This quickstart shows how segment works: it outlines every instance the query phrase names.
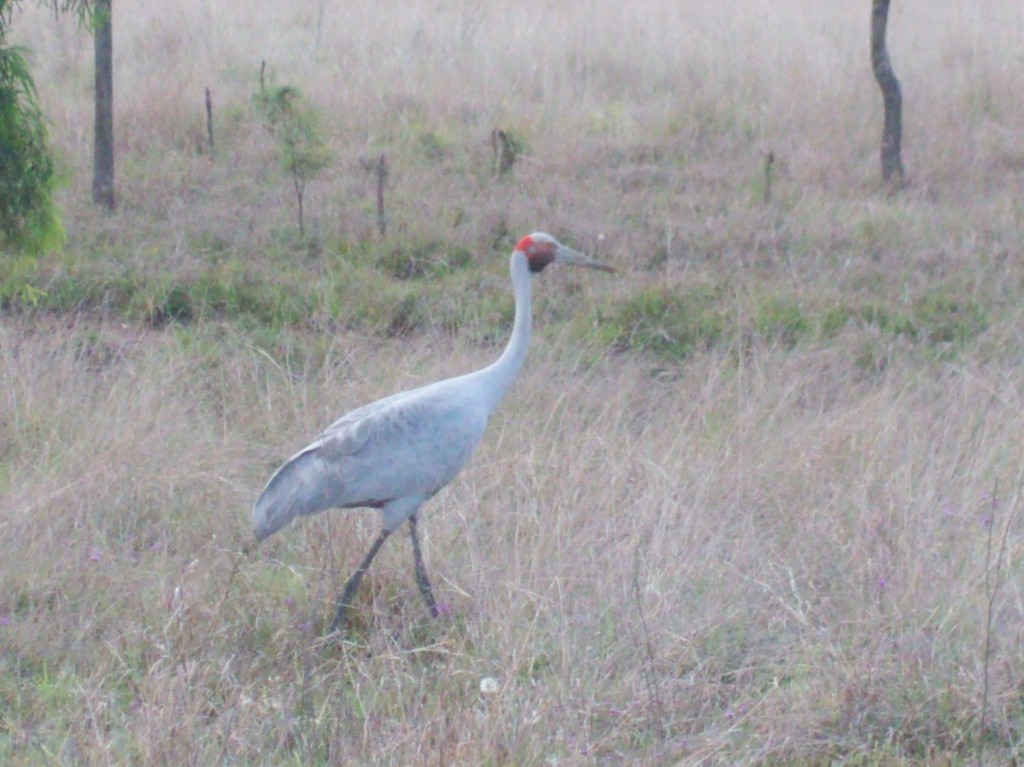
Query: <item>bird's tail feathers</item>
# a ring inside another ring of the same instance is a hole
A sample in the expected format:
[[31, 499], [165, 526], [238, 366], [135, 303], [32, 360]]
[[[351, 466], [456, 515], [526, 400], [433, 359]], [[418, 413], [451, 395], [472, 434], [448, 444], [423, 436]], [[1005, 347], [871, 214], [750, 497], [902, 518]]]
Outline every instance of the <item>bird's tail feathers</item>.
[[280, 467], [271, 478], [253, 507], [253, 521], [256, 538], [261, 541], [283, 527], [296, 517], [315, 513], [337, 506], [344, 487], [340, 475], [321, 458], [319, 445], [314, 445], [295, 456]]

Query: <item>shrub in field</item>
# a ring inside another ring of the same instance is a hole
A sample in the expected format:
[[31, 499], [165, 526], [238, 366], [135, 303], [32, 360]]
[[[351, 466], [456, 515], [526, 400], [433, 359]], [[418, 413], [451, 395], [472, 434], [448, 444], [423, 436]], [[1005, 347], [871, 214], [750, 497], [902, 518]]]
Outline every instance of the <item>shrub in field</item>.
[[260, 89], [254, 99], [268, 129], [277, 141], [282, 168], [292, 179], [297, 203], [297, 219], [300, 236], [304, 235], [304, 199], [307, 184], [330, 164], [331, 154], [324, 141], [318, 113], [296, 87], [288, 85], [268, 88], [261, 79]]
[[53, 198], [57, 178], [53, 160], [48, 147], [46, 126], [36, 100], [35, 88], [21, 49], [6, 44], [3, 29], [0, 25], [0, 246], [33, 252], [57, 249], [63, 245], [64, 234]]

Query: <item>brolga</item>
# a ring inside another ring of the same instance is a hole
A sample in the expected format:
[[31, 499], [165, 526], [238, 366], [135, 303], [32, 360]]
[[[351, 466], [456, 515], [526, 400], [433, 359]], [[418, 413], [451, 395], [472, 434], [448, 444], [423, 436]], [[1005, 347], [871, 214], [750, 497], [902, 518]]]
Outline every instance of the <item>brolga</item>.
[[260, 542], [295, 518], [334, 508], [370, 508], [381, 510], [382, 529], [358, 567], [344, 585], [328, 633], [346, 628], [346, 613], [372, 561], [389, 536], [408, 520], [414, 560], [415, 580], [432, 616], [440, 614], [424, 564], [417, 531], [419, 508], [448, 484], [468, 461], [484, 432], [490, 416], [514, 381], [525, 360], [531, 336], [531, 278], [553, 263], [581, 266], [613, 273], [613, 269], [564, 245], [548, 234], [537, 233], [521, 238], [511, 255], [510, 268], [515, 301], [515, 314], [511, 338], [499, 359], [483, 369], [390, 396], [349, 412], [324, 430], [314, 441], [287, 461], [272, 475], [253, 508], [254, 532]]

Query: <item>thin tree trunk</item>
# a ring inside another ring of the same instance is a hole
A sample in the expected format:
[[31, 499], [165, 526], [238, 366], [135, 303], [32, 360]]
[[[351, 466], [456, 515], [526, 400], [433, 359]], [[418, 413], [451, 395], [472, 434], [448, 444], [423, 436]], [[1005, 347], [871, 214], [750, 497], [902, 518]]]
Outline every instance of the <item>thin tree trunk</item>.
[[300, 178], [297, 174], [293, 174], [293, 179], [297, 200], [298, 229], [300, 238], [304, 238], [304, 209], [303, 205], [305, 181]]
[[871, 39], [871, 60], [873, 72], [882, 93], [884, 105], [884, 123], [881, 144], [881, 169], [884, 182], [901, 184], [906, 176], [901, 157], [902, 123], [902, 101], [901, 88], [890, 63], [886, 45], [886, 32], [890, 0], [872, 0]]
[[386, 155], [381, 153], [375, 165], [375, 169], [377, 184], [377, 204], [379, 233], [382, 239], [386, 236], [387, 222], [385, 207], [385, 185], [388, 173], [388, 169]]
[[211, 158], [215, 153], [213, 115], [212, 98], [211, 89], [206, 86], [205, 93], [205, 102], [207, 121], [208, 143], [208, 147]]
[[112, 0], [96, 0], [94, 11], [95, 106], [94, 143], [94, 168], [92, 192], [94, 203], [113, 211], [115, 202], [114, 193], [113, 101], [112, 42]]

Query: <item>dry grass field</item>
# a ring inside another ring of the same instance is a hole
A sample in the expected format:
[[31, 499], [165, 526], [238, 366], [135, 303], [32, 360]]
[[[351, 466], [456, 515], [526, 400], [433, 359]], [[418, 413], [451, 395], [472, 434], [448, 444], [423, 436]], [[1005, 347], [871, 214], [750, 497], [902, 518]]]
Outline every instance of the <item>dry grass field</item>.
[[[108, 217], [90, 206], [92, 40], [73, 23], [29, 6], [12, 23], [18, 41], [27, 46], [66, 180], [60, 196], [69, 243], [60, 255], [0, 258], [0, 763], [12, 765], [1005, 765], [1024, 759], [1024, 123], [1024, 3], [907, 0], [894, 5], [889, 47], [904, 88], [907, 189], [888, 195], [877, 180], [881, 103], [868, 66], [868, 2], [478, 2], [173, 2], [114, 3], [118, 210]], [[342, 412], [388, 393], [484, 365], [499, 353], [512, 319], [506, 257], [517, 236], [541, 229], [618, 267], [617, 276], [551, 269], [535, 282], [535, 347], [469, 467], [424, 510], [425, 555], [445, 615], [431, 621], [417, 595], [407, 535], [391, 539], [363, 583], [354, 628], [343, 640], [321, 638], [335, 595], [379, 529], [375, 512], [332, 512], [299, 522], [255, 546], [249, 510], [271, 470]], [[253, 104], [262, 60], [272, 83], [296, 85], [316, 110], [332, 162], [307, 190], [308, 233], [297, 235], [293, 191]], [[494, 177], [489, 134], [504, 128], [523, 150], [511, 174]], [[388, 237], [379, 238], [370, 158], [387, 154]], [[204, 88], [213, 92], [217, 152], [205, 148]], [[776, 154], [772, 200], [764, 202], [762, 152]]]

